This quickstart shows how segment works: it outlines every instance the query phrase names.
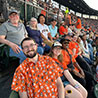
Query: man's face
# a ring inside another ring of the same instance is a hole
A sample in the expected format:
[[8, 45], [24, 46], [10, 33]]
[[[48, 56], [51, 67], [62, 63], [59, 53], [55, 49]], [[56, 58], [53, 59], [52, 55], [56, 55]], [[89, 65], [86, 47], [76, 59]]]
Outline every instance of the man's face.
[[26, 56], [26, 57], [31, 58], [35, 57], [35, 56], [37, 52], [37, 44], [32, 40], [26, 40], [28, 41], [24, 41], [22, 45], [23, 51]]
[[16, 13], [11, 13], [13, 14], [9, 15], [9, 20], [10, 18], [11, 23], [18, 23], [20, 18], [19, 19], [19, 15]]

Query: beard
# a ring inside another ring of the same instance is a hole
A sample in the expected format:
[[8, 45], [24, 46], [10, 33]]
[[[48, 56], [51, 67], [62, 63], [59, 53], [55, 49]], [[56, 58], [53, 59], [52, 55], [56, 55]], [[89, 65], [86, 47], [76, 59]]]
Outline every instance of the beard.
[[[24, 55], [28, 58], [34, 58], [35, 57], [37, 53], [32, 50], [30, 51], [28, 51], [27, 54]], [[29, 55], [29, 52], [33, 52], [35, 53], [30, 53]]]

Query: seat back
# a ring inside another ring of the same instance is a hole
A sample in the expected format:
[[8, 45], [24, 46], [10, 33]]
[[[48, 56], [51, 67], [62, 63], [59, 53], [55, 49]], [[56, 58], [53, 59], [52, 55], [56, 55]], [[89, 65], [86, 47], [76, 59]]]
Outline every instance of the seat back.
[[96, 84], [94, 88], [94, 94], [96, 97], [97, 98], [98, 98], [98, 84]]
[[9, 97], [10, 98], [20, 98], [18, 92], [14, 91], [12, 91]]
[[0, 44], [0, 72], [5, 70], [6, 69], [11, 66], [11, 62], [17, 59], [18, 59], [18, 61], [20, 60], [16, 57], [10, 57], [9, 54], [10, 47], [9, 46], [4, 44]]

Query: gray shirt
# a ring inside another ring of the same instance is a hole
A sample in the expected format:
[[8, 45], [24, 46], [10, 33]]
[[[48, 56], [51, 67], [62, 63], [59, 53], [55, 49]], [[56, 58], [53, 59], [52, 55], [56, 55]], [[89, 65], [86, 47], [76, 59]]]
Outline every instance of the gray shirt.
[[0, 35], [5, 35], [7, 40], [8, 40], [18, 45], [20, 45], [21, 41], [25, 38], [25, 35], [27, 35], [27, 32], [23, 24], [24, 23], [19, 23], [18, 27], [14, 26], [13, 26], [11, 22], [8, 21], [4, 23], [0, 26]]

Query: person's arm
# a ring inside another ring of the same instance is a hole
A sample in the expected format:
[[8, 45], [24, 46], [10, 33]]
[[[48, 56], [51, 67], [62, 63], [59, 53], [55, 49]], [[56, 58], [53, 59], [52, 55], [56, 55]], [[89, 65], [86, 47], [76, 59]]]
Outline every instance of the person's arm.
[[50, 32], [49, 31], [48, 36], [53, 43], [53, 39]]
[[82, 76], [85, 77], [84, 71], [82, 69], [77, 62], [74, 62], [74, 66], [77, 68], [78, 68], [79, 71]]
[[59, 38], [59, 34], [58, 33], [54, 36], [56, 37], [53, 37], [53, 40], [55, 40]]
[[66, 35], [67, 32], [62, 32]]
[[23, 92], [19, 91], [19, 94], [20, 98], [28, 98], [27, 93], [28, 92]]
[[13, 50], [14, 52], [18, 54], [20, 51], [21, 50], [18, 45], [15, 44], [5, 39], [5, 35], [0, 35], [0, 43], [6, 44], [6, 45], [10, 46]]
[[41, 32], [41, 36], [43, 39], [44, 40], [48, 41], [48, 40]]
[[56, 82], [57, 84], [58, 94], [58, 98], [65, 98], [64, 95], [64, 87], [62, 81], [60, 77], [58, 77]]
[[59, 34], [57, 32], [56, 37], [57, 38], [59, 38]]
[[25, 37], [28, 37], [28, 34], [26, 32]]
[[76, 84], [73, 77], [72, 76], [68, 70], [64, 70], [64, 75], [68, 80], [70, 83], [71, 84], [74, 86]]
[[72, 51], [73, 51], [73, 55], [74, 57], [76, 53], [76, 49], [74, 47]]

